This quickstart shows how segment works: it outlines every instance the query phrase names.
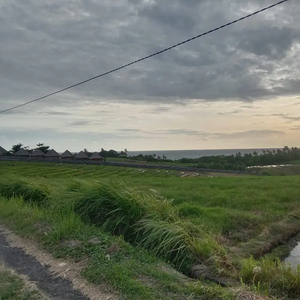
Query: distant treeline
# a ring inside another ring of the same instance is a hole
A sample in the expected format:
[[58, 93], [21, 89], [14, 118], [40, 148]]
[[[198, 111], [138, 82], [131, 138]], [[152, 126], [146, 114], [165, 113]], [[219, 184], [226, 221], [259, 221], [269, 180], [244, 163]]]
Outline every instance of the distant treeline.
[[252, 166], [256, 166], [271, 165], [287, 163], [292, 162], [290, 161], [300, 160], [300, 150], [296, 147], [290, 148], [286, 146], [282, 149], [274, 150], [263, 150], [261, 154], [258, 154], [255, 150], [253, 153], [245, 154], [243, 155], [239, 152], [234, 155], [230, 155], [206, 156], [200, 158], [192, 159], [183, 158], [177, 161], [183, 163], [189, 163], [194, 164], [195, 167], [209, 169], [239, 170], [244, 170], [248, 167]]
[[156, 156], [156, 155], [154, 152], [153, 154], [147, 155], [140, 154], [136, 156], [131, 156], [127, 158], [131, 158], [129, 159], [139, 161], [154, 162], [173, 162], [173, 160], [167, 159], [167, 158], [164, 154], [161, 158], [161, 156]]

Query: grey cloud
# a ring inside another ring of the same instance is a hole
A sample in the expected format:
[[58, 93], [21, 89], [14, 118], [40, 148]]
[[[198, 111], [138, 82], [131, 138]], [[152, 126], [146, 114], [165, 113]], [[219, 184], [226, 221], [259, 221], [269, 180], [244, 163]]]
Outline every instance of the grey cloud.
[[[8, 108], [13, 103], [21, 103], [73, 84], [109, 70], [200, 33], [213, 28], [244, 14], [244, 7], [251, 11], [274, 2], [270, 0], [255, 2], [203, 0], [186, 1], [182, 0], [140, 1], [127, 0], [117, 1], [67, 1], [51, 0], [44, 2], [34, 0], [22, 1], [12, 0], [5, 3], [0, 12], [0, 38], [1, 42], [0, 55], [0, 109]], [[30, 107], [39, 109], [51, 102], [56, 107], [77, 105], [84, 105], [83, 99], [88, 97], [90, 102], [125, 101], [150, 102], [176, 104], [191, 101], [214, 101], [232, 99], [249, 102], [262, 98], [299, 94], [300, 63], [298, 49], [292, 46], [299, 42], [299, 22], [300, 6], [291, 2], [268, 12], [268, 19], [266, 13], [200, 39], [139, 64], [76, 88], [67, 92]]]
[[293, 30], [289, 28], [285, 27], [282, 28], [278, 27], [269, 27], [253, 30], [245, 30], [245, 34], [243, 39], [239, 42], [239, 47], [244, 50], [252, 53], [259, 56], [263, 56], [268, 57], [271, 59], [279, 59], [287, 55], [287, 51], [290, 50], [295, 40], [298, 40], [300, 36], [297, 30]]
[[273, 114], [255, 114], [251, 116], [256, 117], [263, 117], [261, 118], [268, 117], [279, 117], [285, 120], [287, 120], [291, 122], [296, 121], [300, 121], [300, 117], [294, 116], [292, 116], [288, 113], [275, 113]]
[[152, 109], [149, 112], [152, 114], [159, 114], [167, 112], [170, 112], [172, 109], [172, 107], [156, 107]]
[[284, 118], [283, 116], [284, 119], [292, 121], [300, 121], [300, 117], [285, 116]]
[[117, 130], [121, 132], [132, 133], [136, 133], [141, 132], [141, 130], [135, 129], [119, 129]]
[[73, 122], [68, 125], [75, 126], [82, 126], [87, 125], [91, 122], [87, 121], [75, 121]]
[[64, 116], [71, 115], [71, 113], [63, 112], [43, 112], [42, 114], [48, 115], [59, 116]]

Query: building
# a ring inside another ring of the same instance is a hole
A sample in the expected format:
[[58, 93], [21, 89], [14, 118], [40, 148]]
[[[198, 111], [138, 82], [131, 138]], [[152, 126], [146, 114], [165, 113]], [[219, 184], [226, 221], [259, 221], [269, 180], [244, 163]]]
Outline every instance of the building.
[[79, 152], [79, 153], [75, 155], [75, 159], [80, 160], [88, 160], [89, 158], [87, 154], [84, 152], [83, 151]]
[[103, 161], [103, 159], [100, 155], [100, 154], [96, 152], [92, 154], [89, 159], [93, 161]]
[[60, 158], [59, 152], [58, 154], [54, 149], [52, 149], [46, 153], [45, 158], [58, 159]]
[[0, 146], [0, 156], [8, 154], [7, 153], [7, 152], [4, 148]]
[[69, 151], [67, 150], [62, 154], [60, 155], [61, 159], [72, 159], [73, 158], [73, 154]]
[[32, 152], [30, 156], [36, 158], [43, 158], [45, 157], [45, 153], [41, 151], [41, 150], [37, 148], [38, 149], [36, 149]]
[[29, 157], [30, 155], [30, 153], [26, 150], [21, 148], [21, 149], [14, 154], [14, 156], [21, 157]]

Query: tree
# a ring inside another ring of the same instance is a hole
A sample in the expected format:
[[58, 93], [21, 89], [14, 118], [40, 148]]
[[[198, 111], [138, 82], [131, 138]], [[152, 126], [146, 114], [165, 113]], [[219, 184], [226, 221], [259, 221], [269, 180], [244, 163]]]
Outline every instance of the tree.
[[43, 153], [47, 153], [50, 147], [49, 146], [45, 146], [44, 143], [38, 143], [37, 145], [38, 149], [42, 151]]
[[12, 146], [12, 149], [9, 151], [13, 154], [14, 154], [20, 150], [22, 148], [23, 144], [22, 143], [18, 143], [18, 144]]
[[120, 156], [123, 157], [127, 157], [128, 153], [126, 152], [128, 152], [126, 148], [125, 149], [125, 150], [120, 152]]

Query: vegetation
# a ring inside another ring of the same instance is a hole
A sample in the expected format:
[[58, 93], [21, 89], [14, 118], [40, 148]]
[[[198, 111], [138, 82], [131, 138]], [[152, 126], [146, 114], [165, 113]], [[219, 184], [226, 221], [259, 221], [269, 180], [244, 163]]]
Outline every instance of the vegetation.
[[21, 149], [24, 149], [30, 152], [31, 153], [34, 149], [38, 149], [42, 151], [42, 152], [46, 154], [49, 150], [50, 147], [49, 146], [45, 146], [44, 143], [39, 143], [36, 145], [37, 147], [31, 150], [29, 146], [25, 146], [21, 143], [19, 143], [12, 146], [11, 150], [10, 150], [5, 154], [8, 155], [12, 155], [16, 153]]
[[34, 290], [32, 286], [26, 285], [26, 283], [21, 277], [4, 268], [0, 261], [0, 300], [36, 300], [47, 299], [35, 289]]
[[[286, 221], [295, 229], [299, 229], [300, 189], [297, 176], [291, 177], [181, 177], [179, 172], [144, 170], [106, 166], [87, 166], [35, 163], [15, 163], [0, 162], [1, 177], [0, 184], [0, 193], [5, 199], [0, 200], [0, 218], [12, 222], [21, 232], [32, 233], [35, 222], [46, 222], [51, 229], [45, 236], [44, 232], [39, 238], [48, 249], [54, 250], [57, 255], [80, 260], [87, 257], [92, 264], [82, 273], [92, 282], [98, 283], [105, 280], [130, 299], [188, 299], [231, 299], [233, 295], [230, 289], [221, 289], [213, 285], [207, 285], [202, 282], [201, 287], [177, 273], [171, 279], [168, 263], [188, 275], [192, 263], [204, 263], [212, 268], [216, 274], [225, 275], [242, 282], [250, 288], [261, 293], [281, 297], [284, 293], [287, 299], [297, 299], [300, 285], [300, 273], [285, 266], [273, 258], [249, 259], [250, 255], [255, 253], [253, 245], [263, 237], [269, 241], [275, 239], [280, 229], [274, 226]], [[82, 245], [79, 249], [67, 249], [60, 242], [67, 239], [75, 239], [81, 241]], [[88, 247], [88, 239], [96, 235], [104, 244], [97, 249]], [[237, 256], [238, 248], [243, 252], [243, 256]], [[253, 273], [253, 269], [258, 270], [263, 273]], [[212, 293], [216, 293], [215, 298], [210, 298]], [[137, 297], [142, 293], [144, 298]], [[161, 270], [167, 268], [167, 272]]]
[[193, 163], [196, 167], [201, 168], [207, 169], [240, 170], [244, 170], [250, 166], [261, 166], [278, 164], [287, 163], [300, 159], [300, 150], [296, 147], [289, 148], [286, 146], [281, 150], [263, 150], [263, 154], [259, 154], [256, 152], [242, 155], [239, 153], [232, 155], [207, 156], [196, 159], [186, 159], [184, 158], [178, 161], [184, 163]]
[[[153, 163], [170, 165], [187, 166], [213, 170], [225, 170], [244, 171], [250, 167], [256, 166], [254, 172], [261, 172], [257, 166], [262, 166], [284, 164], [298, 162], [300, 161], [300, 150], [296, 147], [290, 148], [286, 146], [282, 149], [274, 150], [263, 150], [261, 154], [259, 154], [255, 151], [252, 153], [247, 153], [243, 155], [239, 152], [234, 155], [205, 156], [198, 158], [184, 158], [174, 161], [169, 159], [164, 155], [161, 157], [156, 155], [155, 153], [146, 155], [140, 154], [136, 156], [128, 156], [128, 152], [127, 149], [119, 152], [115, 150], [105, 150], [103, 147], [99, 152], [100, 156], [104, 158], [105, 162], [108, 158], [110, 161], [127, 162], [131, 163], [138, 162]], [[24, 146], [20, 142], [19, 144], [13, 145], [11, 150], [8, 152], [8, 156], [14, 154], [22, 148], [23, 148], [31, 152], [34, 150]], [[42, 152], [47, 153], [50, 146], [46, 146], [42, 143], [38, 143], [36, 149], [40, 149]], [[90, 156], [93, 154], [84, 148], [83, 152]]]
[[[170, 299], [208, 299], [225, 299], [229, 300], [234, 299], [233, 293], [228, 289], [223, 289], [215, 284], [196, 282], [187, 278], [173, 270], [170, 265], [158, 259], [152, 254], [139, 247], [133, 247], [124, 241], [122, 236], [112, 236], [101, 228], [85, 222], [67, 205], [59, 211], [37, 206], [26, 202], [21, 198], [0, 199], [0, 220], [21, 234], [27, 237], [34, 236], [39, 243], [58, 258], [68, 258], [77, 261], [87, 261], [86, 266], [82, 274], [90, 283], [99, 284], [106, 283], [117, 290], [126, 299]], [[78, 246], [74, 247], [69, 246], [68, 241], [77, 241]], [[59, 205], [54, 196], [51, 202], [58, 209]], [[91, 238], [96, 239], [100, 244], [93, 244], [89, 242]]]

